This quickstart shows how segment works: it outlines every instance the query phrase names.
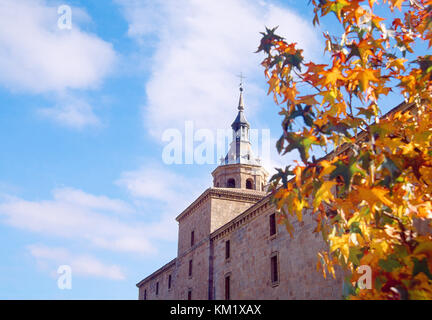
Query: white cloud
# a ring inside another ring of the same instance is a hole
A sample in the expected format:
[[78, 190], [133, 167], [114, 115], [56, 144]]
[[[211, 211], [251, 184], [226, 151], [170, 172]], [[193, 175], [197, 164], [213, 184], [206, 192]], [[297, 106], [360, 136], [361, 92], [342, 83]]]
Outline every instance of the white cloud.
[[[81, 31], [78, 25], [72, 20], [72, 29], [66, 30], [58, 28], [57, 21], [59, 17], [56, 6], [48, 6], [44, 0], [0, 0], [0, 67], [2, 71], [0, 75], [0, 83], [12, 89], [35, 92], [60, 91], [70, 88], [75, 89], [84, 89], [96, 87], [110, 70], [115, 58], [115, 54], [110, 43], [106, 42], [94, 35]], [[72, 9], [72, 19], [74, 15], [74, 9]]]
[[111, 199], [106, 196], [97, 196], [83, 192], [83, 191], [71, 188], [63, 188], [61, 189], [57, 189], [53, 191], [54, 199], [60, 201], [85, 208], [98, 209], [105, 210], [117, 213], [129, 213], [134, 210], [128, 204], [121, 200], [115, 199]]
[[64, 248], [55, 247], [55, 248], [42, 245], [32, 245], [27, 247], [31, 255], [35, 258], [37, 263], [41, 268], [50, 270], [54, 275], [60, 265], [68, 265], [71, 267], [72, 275], [78, 275], [98, 277], [107, 278], [113, 280], [123, 280], [126, 278], [122, 268], [116, 265], [107, 265], [92, 256], [85, 254], [74, 255]]
[[304, 20], [291, 10], [263, 2], [259, 3], [243, 0], [200, 1], [201, 0], [181, 1], [168, 0], [153, 2], [150, 8], [144, 1], [116, 0], [124, 6], [125, 15], [129, 23], [129, 35], [141, 43], [148, 43], [149, 34], [157, 37], [156, 49], [152, 61], [152, 68], [150, 78], [146, 85], [147, 103], [143, 108], [144, 120], [151, 134], [159, 138], [163, 130], [169, 128], [183, 129], [185, 120], [194, 120], [198, 128], [221, 129], [226, 128], [235, 115], [238, 96], [238, 79], [234, 76], [241, 71], [248, 77], [245, 90], [247, 109], [247, 114], [251, 115], [258, 107], [259, 101], [265, 94], [258, 84], [263, 78], [255, 79], [255, 75], [262, 77], [262, 69], [260, 63], [262, 56], [254, 53], [259, 43], [260, 37], [259, 32], [263, 30], [265, 25], [271, 26], [279, 25], [279, 33], [287, 37], [289, 41], [295, 41], [306, 50], [306, 55], [311, 55], [314, 49], [316, 36], [309, 22]]
[[154, 165], [148, 165], [137, 170], [124, 172], [116, 183], [121, 186], [127, 189], [132, 196], [136, 199], [143, 199], [144, 203], [143, 207], [148, 207], [146, 203], [158, 204], [161, 209], [151, 215], [158, 216], [157, 220], [146, 225], [146, 235], [154, 239], [162, 239], [172, 241], [177, 240], [177, 232], [178, 226], [175, 217], [203, 192], [210, 185], [206, 185], [206, 180], [188, 177], [173, 172], [166, 167]]
[[128, 205], [119, 200], [111, 199], [104, 196], [96, 196], [77, 190], [67, 188], [54, 190], [54, 200], [28, 201], [19, 198], [11, 197], [0, 203], [0, 215], [5, 223], [15, 227], [47, 236], [71, 239], [96, 247], [114, 251], [144, 254], [156, 252], [155, 247], [151, 245], [146, 233], [146, 226], [130, 217], [123, 215], [119, 217], [117, 213], [131, 211]]
[[3, 196], [4, 200], [0, 202], [0, 218], [5, 223], [14, 227], [46, 236], [82, 243], [91, 247], [120, 252], [143, 254], [154, 254], [157, 250], [159, 240], [172, 241], [177, 241], [177, 224], [174, 218], [194, 200], [207, 186], [206, 181], [188, 178], [184, 176], [173, 172], [165, 167], [150, 164], [135, 171], [124, 172], [116, 183], [126, 189], [131, 195], [136, 204], [133, 206], [123, 200], [113, 199], [104, 195], [93, 195], [77, 189], [66, 187], [52, 190], [53, 200], [32, 201], [10, 196]]
[[202, 187], [204, 181], [198, 181], [190, 177], [185, 177], [179, 174], [177, 174], [161, 166], [148, 165], [146, 166], [134, 171], [129, 171], [122, 173], [121, 177], [117, 182], [117, 184], [124, 187], [130, 192], [132, 196], [139, 198], [152, 199], [168, 203], [175, 203], [177, 208], [183, 204], [183, 202], [187, 202], [189, 198], [193, 197], [198, 188]]
[[43, 109], [39, 112], [55, 121], [73, 128], [80, 128], [93, 125], [99, 125], [99, 120], [93, 111], [92, 107], [83, 99], [72, 98], [64, 100], [63, 95], [73, 90], [84, 90], [97, 88], [111, 71], [116, 60], [116, 54], [110, 43], [103, 40], [95, 35], [81, 30], [78, 23], [87, 23], [91, 20], [85, 11], [78, 8], [72, 7], [72, 30], [59, 29], [57, 22], [60, 16], [57, 12], [58, 6], [49, 6], [45, 0], [0, 0], [0, 84], [14, 92], [21, 92], [39, 94], [53, 94], [58, 103], [56, 107]]
[[65, 126], [69, 127], [73, 129], [81, 129], [85, 127], [94, 126], [100, 126], [101, 122], [94, 112], [92, 106], [88, 104], [85, 100], [72, 97], [69, 97], [67, 100], [61, 99], [60, 104], [54, 107], [42, 108], [38, 110], [39, 114]]

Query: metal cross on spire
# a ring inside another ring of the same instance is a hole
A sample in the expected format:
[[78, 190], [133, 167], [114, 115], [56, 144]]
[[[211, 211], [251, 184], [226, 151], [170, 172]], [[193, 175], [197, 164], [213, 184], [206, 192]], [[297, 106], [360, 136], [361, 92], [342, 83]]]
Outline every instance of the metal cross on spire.
[[244, 76], [243, 75], [242, 71], [238, 76], [240, 79], [240, 86], [239, 84], [240, 88], [240, 91], [243, 91], [243, 79], [247, 78]]

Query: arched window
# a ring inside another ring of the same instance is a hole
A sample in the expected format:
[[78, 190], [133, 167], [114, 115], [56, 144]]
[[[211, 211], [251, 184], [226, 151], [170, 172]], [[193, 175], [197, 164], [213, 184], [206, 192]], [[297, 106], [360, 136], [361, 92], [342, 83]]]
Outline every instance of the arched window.
[[253, 183], [252, 179], [248, 179], [246, 182], [246, 189], [253, 189]]
[[235, 180], [231, 178], [232, 179], [228, 179], [227, 186], [229, 188], [235, 188]]

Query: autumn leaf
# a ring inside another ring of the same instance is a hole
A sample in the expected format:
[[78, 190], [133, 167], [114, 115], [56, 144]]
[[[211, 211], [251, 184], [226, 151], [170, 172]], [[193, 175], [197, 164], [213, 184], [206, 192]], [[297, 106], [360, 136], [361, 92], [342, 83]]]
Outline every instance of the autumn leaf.
[[322, 81], [320, 83], [322, 86], [335, 85], [338, 80], [343, 80], [345, 79], [339, 67], [337, 66], [336, 66], [327, 71], [320, 72], [320, 73], [323, 77]]
[[325, 202], [329, 203], [334, 200], [334, 196], [332, 192], [332, 188], [337, 184], [335, 181], [324, 181], [316, 193], [313, 201], [313, 205], [315, 209], [322, 203], [320, 202]]
[[383, 204], [387, 206], [391, 206], [393, 203], [385, 196], [388, 194], [388, 190], [384, 188], [378, 187], [366, 188], [368, 187], [359, 187], [361, 186], [357, 187], [358, 194], [360, 199], [364, 200], [368, 203], [370, 208], [374, 208], [376, 204]]
[[340, 22], [341, 20], [341, 13], [344, 7], [348, 6], [350, 3], [344, 0], [338, 0], [334, 1], [329, 1], [323, 6], [323, 10], [325, 14], [329, 12], [333, 12], [337, 17], [339, 20]]
[[351, 71], [347, 71], [348, 75], [348, 79], [354, 81], [358, 81], [360, 88], [360, 90], [365, 91], [369, 88], [369, 87], [370, 82], [379, 82], [380, 80], [378, 79], [379, 75], [379, 71], [370, 69], [357, 68]]

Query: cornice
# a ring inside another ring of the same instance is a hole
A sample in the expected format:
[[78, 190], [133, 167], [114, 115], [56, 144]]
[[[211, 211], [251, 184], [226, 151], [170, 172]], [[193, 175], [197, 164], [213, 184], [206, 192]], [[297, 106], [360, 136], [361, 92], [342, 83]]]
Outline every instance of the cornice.
[[183, 218], [187, 216], [198, 207], [205, 202], [210, 198], [215, 198], [219, 199], [232, 200], [255, 203], [260, 200], [268, 194], [260, 191], [253, 190], [230, 188], [208, 188], [191, 204], [181, 213], [175, 218], [178, 222]]
[[175, 258], [169, 262], [151, 274], [135, 285], [138, 287], [139, 287], [144, 283], [156, 277], [165, 271], [169, 269], [176, 264], [177, 258]]

